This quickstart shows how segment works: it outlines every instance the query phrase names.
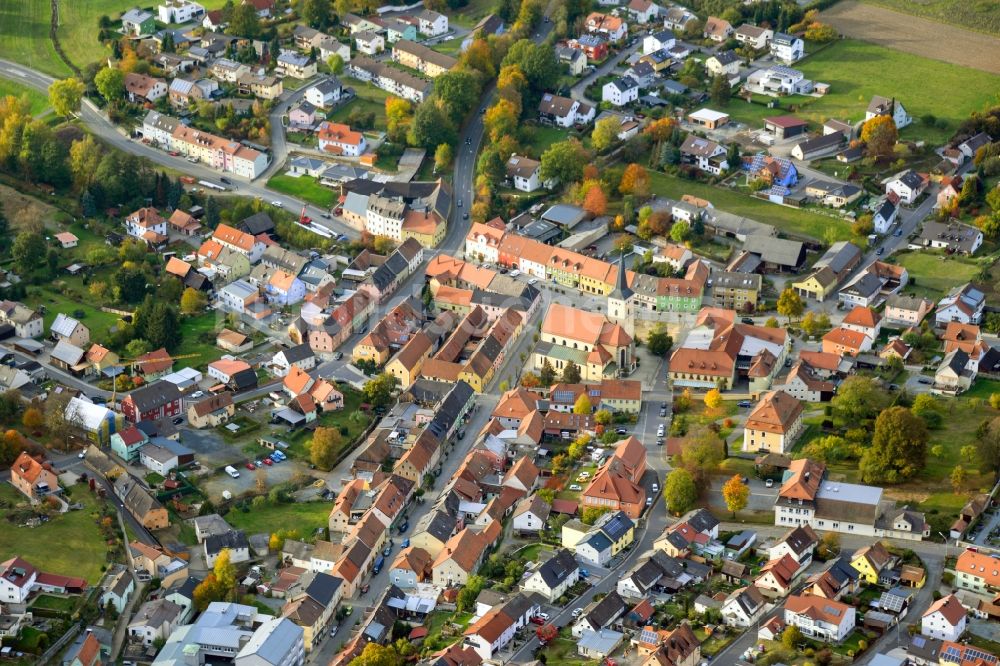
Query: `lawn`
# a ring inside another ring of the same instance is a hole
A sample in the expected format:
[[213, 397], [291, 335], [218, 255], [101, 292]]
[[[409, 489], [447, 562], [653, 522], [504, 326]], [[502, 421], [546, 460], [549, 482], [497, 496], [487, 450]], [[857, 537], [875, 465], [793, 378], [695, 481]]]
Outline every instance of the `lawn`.
[[850, 226], [847, 222], [809, 211], [769, 203], [726, 188], [716, 187], [699, 182], [686, 180], [660, 172], [650, 172], [653, 193], [679, 200], [683, 194], [688, 194], [709, 200], [717, 209], [773, 225], [786, 232], [822, 241], [827, 239], [827, 229], [834, 229], [836, 240], [847, 240], [851, 238]]
[[[869, 101], [873, 95], [894, 96], [903, 103], [915, 122], [901, 132], [902, 138], [929, 141], [939, 144], [948, 139], [959, 123], [975, 110], [982, 110], [1000, 87], [1000, 76], [906, 53], [856, 40], [846, 39], [835, 43], [807, 57], [795, 65], [810, 80], [830, 84], [830, 92], [822, 97], [792, 96], [778, 99], [780, 108], [768, 109], [763, 106], [733, 100], [725, 110], [736, 119], [759, 127], [761, 118], [791, 112], [817, 124], [833, 118], [855, 122], [863, 119]], [[928, 126], [918, 120], [928, 113], [946, 121], [946, 127]]]
[[497, 9], [497, 0], [470, 0], [459, 12], [451, 14], [450, 19], [451, 23], [466, 28], [472, 28], [483, 18]]
[[30, 105], [30, 112], [35, 116], [40, 114], [49, 107], [48, 101], [45, 95], [36, 90], [5, 79], [0, 79], [0, 97], [13, 96], [20, 98], [27, 95]]
[[[73, 315], [82, 321], [90, 329], [92, 342], [104, 343], [110, 336], [110, 329], [116, 326], [120, 320], [118, 315], [101, 311], [99, 308], [89, 303], [92, 299], [88, 296], [82, 296], [82, 291], [68, 293], [56, 287], [62, 283], [58, 281], [53, 285], [47, 285], [37, 291], [33, 288], [24, 302], [31, 307], [36, 308], [43, 304], [47, 309], [43, 317], [45, 329], [49, 329], [53, 321], [60, 312]], [[71, 285], [71, 281], [65, 281], [65, 286]]]
[[924, 295], [933, 295], [942, 296], [952, 288], [973, 280], [984, 265], [977, 259], [957, 256], [947, 256], [939, 251], [926, 251], [922, 250], [897, 254], [894, 261], [907, 269], [911, 282], [917, 291], [930, 290]]
[[[102, 575], [101, 567], [106, 561], [107, 549], [96, 521], [99, 505], [98, 501], [83, 484], [73, 487], [71, 501], [83, 503], [84, 509], [54, 516], [49, 522], [35, 528], [19, 527], [8, 523], [8, 527], [0, 532], [0, 561], [16, 556], [21, 557], [40, 569], [57, 574], [82, 577], [92, 584], [98, 583]], [[3, 482], [0, 486], [0, 502], [5, 518], [9, 516], [11, 510], [15, 505], [28, 502], [25, 498], [9, 484]], [[53, 547], [60, 543], [64, 547]]]
[[183, 366], [189, 366], [197, 368], [204, 367], [209, 363], [219, 359], [224, 352], [215, 345], [215, 332], [221, 328], [220, 316], [214, 311], [196, 316], [183, 316], [181, 320], [181, 328], [183, 336], [180, 344], [174, 352], [175, 357], [191, 354], [197, 354], [197, 358], [184, 359], [178, 363]]
[[298, 197], [325, 209], [331, 208], [337, 196], [333, 190], [320, 184], [316, 178], [304, 175], [296, 177], [279, 173], [268, 180], [268, 187], [292, 196]]
[[61, 597], [48, 594], [44, 594], [37, 597], [31, 604], [31, 609], [45, 609], [67, 613], [72, 613], [75, 609], [79, 601], [79, 597]]
[[861, 0], [866, 3], [881, 6], [892, 10], [925, 18], [940, 22], [953, 24], [971, 30], [1000, 35], [1000, 17], [996, 0]]
[[360, 109], [364, 111], [373, 111], [375, 115], [375, 127], [386, 127], [385, 99], [390, 96], [387, 92], [370, 84], [351, 78], [349, 86], [355, 91], [355, 99], [329, 113], [327, 117], [332, 122], [346, 122], [347, 118], [354, 109]]
[[279, 530], [297, 530], [301, 539], [310, 539], [316, 528], [326, 528], [332, 504], [328, 502], [317, 501], [313, 502], [278, 504], [270, 504], [262, 508], [251, 508], [245, 513], [239, 509], [235, 509], [226, 514], [225, 518], [234, 528], [243, 530], [249, 535], [261, 533], [273, 533]]
[[455, 38], [443, 41], [433, 45], [431, 48], [436, 51], [443, 54], [455, 57], [457, 57], [461, 50], [461, 45], [465, 38], [466, 37], [455, 37]]
[[583, 666], [597, 663], [596, 661], [587, 659], [581, 656], [577, 652], [576, 640], [560, 637], [554, 640], [548, 645], [544, 649], [543, 653], [546, 658], [544, 663], [548, 666]]
[[526, 141], [527, 151], [527, 156], [537, 159], [554, 143], [566, 140], [569, 136], [568, 130], [562, 128], [549, 126], [530, 126], [525, 128], [526, 132], [531, 138]]
[[[319, 426], [338, 428], [346, 428], [347, 432], [342, 438], [341, 448], [338, 452], [338, 459], [351, 447], [364, 431], [370, 419], [367, 413], [359, 410], [364, 396], [359, 392], [342, 384], [337, 387], [343, 393], [345, 406], [342, 410], [323, 413], [319, 418]], [[309, 459], [309, 445], [311, 441], [310, 430], [299, 429], [285, 438], [291, 444], [287, 452], [291, 456], [305, 460]], [[366, 418], [351, 417], [355, 413], [362, 415]]]
[[[68, 76], [72, 71], [60, 60], [49, 38], [49, 30], [51, 17], [50, 0], [0, 0], [0, 57], [22, 63], [55, 76]], [[92, 34], [96, 34], [95, 26], [89, 24]]]

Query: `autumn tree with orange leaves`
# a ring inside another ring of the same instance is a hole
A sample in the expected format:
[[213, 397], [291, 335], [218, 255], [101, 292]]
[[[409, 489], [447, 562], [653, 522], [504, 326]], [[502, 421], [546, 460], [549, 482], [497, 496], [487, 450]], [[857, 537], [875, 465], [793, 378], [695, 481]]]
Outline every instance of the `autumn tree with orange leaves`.
[[626, 167], [619, 184], [619, 190], [623, 195], [631, 194], [641, 198], [647, 197], [650, 192], [650, 179], [647, 170], [637, 163], [631, 163]]
[[735, 517], [736, 513], [746, 507], [748, 502], [750, 491], [749, 486], [743, 482], [741, 477], [738, 474], [731, 477], [724, 485], [722, 489], [723, 496], [727, 507]]

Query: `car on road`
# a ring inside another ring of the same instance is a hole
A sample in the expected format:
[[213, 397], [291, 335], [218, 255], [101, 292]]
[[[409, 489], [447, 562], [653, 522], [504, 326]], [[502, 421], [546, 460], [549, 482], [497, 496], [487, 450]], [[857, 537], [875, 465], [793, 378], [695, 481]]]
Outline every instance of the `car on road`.
[[741, 479], [742, 483], [749, 485], [749, 480], [747, 476], [743, 476]]
[[664, 444], [664, 438], [662, 437], [658, 437], [656, 440], [656, 445], [659, 446], [663, 446]]
[[774, 485], [774, 480], [770, 478], [769, 478], [765, 480], [765, 487], [768, 488], [772, 488]]
[[268, 458], [264, 458], [262, 462], [263, 462], [264, 465], [270, 466], [274, 465], [272, 459]]
[[231, 179], [229, 179], [225, 177], [220, 177], [220, 181], [225, 184], [232, 184], [230, 180]]
[[463, 220], [468, 220], [469, 218], [469, 213], [467, 212], [463, 214]]
[[79, 453], [77, 457], [80, 459], [84, 459], [86, 455], [86, 451], [84, 450]]
[[334, 354], [333, 359], [336, 361], [340, 361], [343, 357], [343, 352], [338, 351]]
[[329, 212], [325, 212], [325, 211], [320, 214], [324, 219], [331, 219], [331, 216]]
[[626, 435], [629, 433], [628, 432], [627, 428], [621, 427], [620, 427], [615, 430], [616, 434], [621, 435]]
[[902, 236], [902, 229], [900, 228], [901, 229], [896, 229], [893, 234], [893, 236], [898, 237]]
[[528, 280], [528, 284], [531, 286], [534, 286], [539, 281], [535, 278], [532, 278]]
[[190, 398], [199, 398], [204, 396], [204, 392], [200, 390], [191, 394]]
[[541, 626], [545, 624], [546, 620], [537, 615], [533, 616], [530, 620], [531, 623]]
[[544, 612], [539, 612], [536, 616], [536, 617], [540, 618], [544, 621], [548, 621], [550, 618], [549, 614], [548, 614]]
[[583, 609], [582, 607], [578, 607], [572, 611], [572, 617], [574, 618], [578, 618], [583, 613]]
[[740, 319], [743, 324], [752, 325], [755, 323], [753, 319], [749, 317], [744, 317]]
[[390, 543], [386, 545], [387, 546], [383, 549], [382, 553], [384, 557], [388, 557], [391, 554], [392, 550], [392, 544]]
[[917, 378], [918, 383], [922, 384], [923, 385], [929, 385], [933, 384], [933, 380], [930, 378], [921, 376]]
[[876, 251], [876, 255], [878, 256], [882, 256], [884, 253], [884, 247], [879, 247]]
[[253, 462], [249, 462], [245, 464], [247, 469], [252, 471], [256, 469], [256, 467], [254, 463]]
[[655, 493], [659, 491], [659, 486], [657, 482], [654, 482], [652, 485], [652, 491]]
[[172, 419], [172, 423], [175, 425], [179, 425], [184, 422], [183, 421], [183, 417], [174, 417], [176, 418]]
[[283, 208], [283, 204], [281, 201], [275, 200], [271, 202], [271, 205], [277, 208]]
[[463, 206], [463, 202], [462, 199], [458, 199], [457, 203], [457, 207], [461, 207]]
[[665, 402], [661, 402], [660, 406], [661, 410], [666, 410], [668, 405], [667, 406], [667, 402], [663, 401]]
[[665, 434], [665, 426], [661, 423], [657, 431], [657, 436], [662, 438]]
[[465, 143], [468, 145], [471, 145], [471, 137], [466, 137]]
[[572, 484], [568, 487], [570, 491], [581, 491], [582, 487], [578, 484]]
[[752, 402], [748, 400], [742, 400], [737, 403], [738, 407], [741, 408], [749, 408], [753, 406]]

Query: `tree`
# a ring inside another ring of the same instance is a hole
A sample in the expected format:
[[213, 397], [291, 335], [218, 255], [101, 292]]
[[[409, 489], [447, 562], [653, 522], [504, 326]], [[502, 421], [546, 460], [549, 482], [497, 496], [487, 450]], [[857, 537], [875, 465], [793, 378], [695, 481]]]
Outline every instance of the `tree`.
[[731, 95], [731, 88], [729, 83], [724, 76], [718, 75], [713, 78], [710, 89], [710, 96], [714, 105], [719, 106], [724, 106], [728, 105]]
[[579, 415], [587, 415], [592, 413], [592, 407], [591, 402], [585, 391], [576, 399], [574, 406], [573, 413]]
[[672, 515], [679, 515], [691, 509], [697, 500], [698, 494], [694, 479], [686, 469], [675, 469], [667, 476], [664, 486], [664, 493], [667, 509]]
[[911, 478], [924, 467], [928, 434], [926, 424], [909, 410], [900, 406], [893, 406], [881, 412], [875, 422], [875, 428], [870, 447], [866, 448], [859, 463], [862, 479], [867, 483], [876, 483], [883, 482], [894, 483]]
[[453, 69], [434, 79], [434, 96], [454, 123], [459, 123], [478, 105], [481, 89], [481, 80], [479, 74], [471, 70]]
[[601, 516], [610, 511], [610, 508], [606, 507], [602, 507], [588, 506], [583, 509], [581, 513], [581, 522], [587, 525], [593, 525]]
[[82, 97], [85, 91], [83, 83], [74, 77], [55, 81], [48, 87], [49, 101], [55, 112], [62, 117], [69, 117], [79, 111]]
[[800, 317], [804, 310], [804, 304], [798, 293], [792, 287], [786, 287], [781, 293], [778, 300], [776, 309], [779, 314], [786, 317], [789, 322], [794, 318]]
[[599, 409], [594, 415], [594, 419], [595, 423], [604, 426], [611, 425], [613, 418], [613, 414], [607, 409]]
[[457, 140], [455, 125], [450, 118], [434, 100], [429, 100], [417, 106], [407, 137], [408, 141], [411, 145], [433, 150], [442, 143], [454, 144]]
[[928, 428], [934, 428], [940, 425], [942, 419], [941, 408], [937, 400], [931, 394], [920, 394], [915, 398], [911, 407], [911, 411], [917, 416], [924, 420]]
[[304, 0], [302, 7], [302, 17], [311, 27], [322, 30], [330, 24], [331, 16], [331, 6], [329, 0]]
[[391, 402], [398, 380], [394, 375], [384, 372], [365, 383], [363, 387], [363, 393], [366, 401], [375, 407], [382, 407], [386, 406]]
[[892, 155], [894, 147], [898, 140], [898, 131], [891, 115], [877, 115], [864, 123], [861, 132], [861, 140], [866, 144], [869, 154], [878, 157]]
[[387, 127], [387, 133], [392, 141], [400, 141], [404, 140], [411, 123], [413, 115], [413, 110], [412, 103], [407, 100], [392, 96], [388, 96], [385, 101], [385, 108]]
[[673, 241], [677, 243], [683, 243], [689, 239], [691, 235], [691, 231], [689, 223], [683, 220], [679, 220], [672, 225], [670, 232], [670, 236]]
[[818, 43], [826, 43], [832, 41], [838, 37], [837, 31], [831, 26], [818, 22], [810, 23], [804, 34], [805, 39], [811, 42]]
[[338, 429], [320, 426], [315, 429], [310, 446], [310, 462], [322, 471], [329, 471], [334, 466], [342, 444], [342, 438]]
[[887, 403], [887, 396], [875, 382], [872, 378], [855, 375], [846, 378], [838, 388], [837, 394], [832, 403], [835, 413], [844, 421], [848, 423], [856, 423], [875, 416]]
[[207, 296], [201, 291], [188, 286], [183, 292], [180, 303], [181, 311], [186, 314], [196, 314], [202, 312], [205, 308], [207, 304]]
[[721, 392], [716, 388], [706, 391], [706, 393], [703, 399], [705, 406], [712, 410], [716, 410], [721, 407], [723, 402]]
[[128, 343], [125, 347], [125, 353], [128, 358], [137, 358], [147, 353], [151, 350], [151, 345], [145, 340], [140, 338], [136, 338], [128, 342]]
[[11, 249], [11, 253], [16, 269], [23, 274], [29, 273], [40, 265], [45, 255], [46, 247], [42, 234], [29, 231], [22, 231], [15, 237]]
[[957, 495], [962, 493], [967, 482], [968, 475], [964, 467], [959, 465], [954, 467], [950, 476], [950, 480], [954, 493]]
[[435, 171], [444, 171], [451, 164], [453, 157], [453, 150], [450, 144], [444, 143], [438, 145], [435, 151]]
[[491, 143], [498, 143], [505, 137], [516, 137], [519, 127], [519, 119], [520, 111], [513, 101], [501, 99], [487, 109], [483, 117], [483, 124]]
[[[556, 85], [561, 72], [560, 66], [555, 57], [555, 50], [547, 43], [535, 43], [529, 39], [521, 39], [513, 44], [508, 51], [502, 62], [502, 66], [517, 65], [523, 73], [530, 89], [533, 94], [540, 95], [542, 91], [553, 89]], [[535, 104], [525, 104], [525, 108], [533, 108], [537, 103], [537, 99]]]
[[581, 374], [579, 366], [570, 360], [564, 368], [561, 377], [562, 382], [570, 384], [576, 384], [581, 382]]
[[732, 513], [734, 518], [736, 513], [746, 507], [749, 499], [750, 491], [749, 486], [743, 482], [741, 476], [737, 474], [733, 476], [723, 485], [722, 492], [727, 507]]
[[665, 357], [669, 352], [672, 346], [673, 341], [671, 336], [667, 332], [666, 326], [661, 323], [657, 323], [652, 329], [647, 338], [646, 344], [650, 352], [657, 356], [661, 356]]
[[560, 182], [566, 184], [576, 182], [581, 179], [584, 167], [589, 161], [588, 153], [582, 145], [575, 139], [568, 140], [554, 143], [541, 155], [541, 162], [540, 175], [542, 180], [556, 179]]
[[169, 351], [173, 350], [180, 343], [182, 335], [180, 324], [176, 310], [172, 307], [162, 302], [156, 302], [147, 308], [148, 298], [139, 309], [144, 311], [145, 323], [140, 332], [142, 337], [154, 348], [164, 347]]
[[332, 54], [327, 59], [326, 63], [331, 73], [338, 76], [342, 74], [344, 70], [344, 60], [339, 54]]
[[364, 648], [360, 655], [349, 662], [348, 666], [400, 666], [402, 661], [393, 646], [389, 645], [384, 646], [376, 642], [369, 642]]
[[213, 566], [213, 573], [218, 584], [224, 599], [230, 599], [235, 592], [236, 586], [236, 567], [231, 561], [231, 551], [227, 548], [223, 548], [217, 557]]
[[784, 647], [790, 650], [797, 650], [799, 645], [805, 640], [800, 629], [797, 626], [791, 625], [786, 628], [782, 634], [781, 641]]
[[603, 190], [598, 184], [589, 188], [584, 198], [583, 207], [587, 212], [596, 217], [604, 215], [607, 210], [607, 198]]
[[256, 38], [260, 32], [260, 22], [255, 9], [252, 3], [242, 3], [242, 2], [234, 8], [227, 32], [230, 34], [247, 38]]
[[679, 454], [675, 456], [675, 466], [685, 469], [700, 482], [719, 466], [725, 455], [724, 444], [717, 433], [705, 427], [701, 427], [687, 434], [689, 439]]
[[126, 92], [124, 78], [124, 73], [119, 69], [112, 67], [105, 67], [98, 72], [94, 79], [94, 84], [98, 91], [107, 102], [112, 105], [116, 104], [124, 97]]
[[995, 480], [1000, 479], [1000, 416], [982, 424], [977, 432], [975, 443], [979, 454], [979, 459], [985, 470], [993, 471]]
[[864, 237], [869, 235], [874, 232], [873, 218], [870, 213], [865, 213], [858, 216], [854, 223], [853, 223], [851, 228], [853, 236]]
[[650, 180], [649, 175], [646, 169], [637, 163], [631, 163], [624, 170], [619, 186], [619, 190], [623, 195], [631, 194], [639, 198], [645, 198], [649, 196], [650, 190]]
[[664, 117], [650, 122], [642, 132], [650, 137], [653, 141], [658, 142], [665, 141], [669, 139], [677, 123], [672, 118]]
[[45, 421], [42, 412], [38, 409], [34, 407], [26, 409], [22, 418], [22, 425], [30, 430], [36, 430], [42, 427]]
[[616, 116], [610, 116], [597, 122], [594, 127], [591, 137], [591, 143], [594, 149], [599, 152], [604, 152], [613, 146], [618, 140], [621, 124], [620, 119]]
[[468, 579], [465, 585], [459, 593], [456, 599], [456, 606], [459, 611], [467, 611], [475, 607], [476, 599], [485, 586], [486, 582], [482, 576], [476, 575], [471, 575]]
[[548, 387], [555, 383], [556, 377], [556, 373], [554, 368], [549, 360], [545, 359], [542, 367], [539, 373], [540, 386]]
[[216, 579], [214, 573], [209, 573], [196, 587], [193, 592], [193, 604], [197, 610], [202, 611], [211, 603], [217, 601], [221, 601], [225, 596], [222, 592], [221, 587]]

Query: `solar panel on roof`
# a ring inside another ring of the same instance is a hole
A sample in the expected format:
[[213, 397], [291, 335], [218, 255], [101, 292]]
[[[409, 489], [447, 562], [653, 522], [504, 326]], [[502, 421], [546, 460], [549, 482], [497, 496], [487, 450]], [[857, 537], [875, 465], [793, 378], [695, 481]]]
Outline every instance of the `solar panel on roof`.
[[658, 641], [658, 636], [656, 632], [645, 628], [641, 631], [640, 642], [655, 645]]

